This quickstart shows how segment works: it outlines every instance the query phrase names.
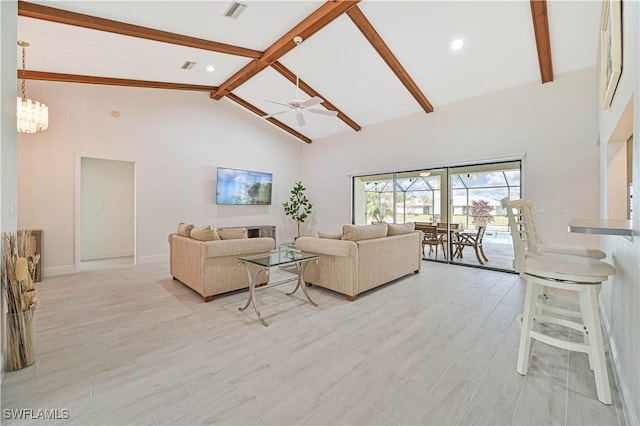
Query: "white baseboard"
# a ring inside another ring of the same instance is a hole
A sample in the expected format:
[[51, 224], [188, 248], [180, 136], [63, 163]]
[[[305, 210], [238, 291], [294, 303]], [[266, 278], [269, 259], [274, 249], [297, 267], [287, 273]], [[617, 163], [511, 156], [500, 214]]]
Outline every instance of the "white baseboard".
[[89, 253], [85, 253], [81, 261], [93, 260], [97, 260], [115, 258], [133, 256], [134, 252], [132, 248], [129, 249], [113, 250], [98, 252]]
[[622, 403], [622, 408], [625, 424], [630, 425], [640, 425], [640, 414], [635, 411], [636, 408], [633, 400], [630, 394], [629, 388], [625, 381], [625, 377], [620, 369], [620, 364], [619, 351], [614, 340], [611, 337], [611, 329], [607, 313], [601, 306], [602, 314], [603, 312], [602, 319], [609, 343], [611, 362], [614, 370], [613, 373]]
[[43, 270], [43, 276], [46, 277], [54, 276], [63, 275], [74, 273], [76, 272], [75, 267], [74, 265], [66, 265], [68, 266], [64, 266], [45, 268]]
[[[43, 269], [43, 277], [49, 277], [61, 275], [71, 274], [77, 272], [74, 265], [68, 265], [66, 266], [52, 267]], [[136, 260], [137, 264], [164, 262], [168, 263], [169, 259], [169, 254], [164, 255], [146, 256], [139, 256]]]
[[136, 263], [139, 264], [151, 263], [164, 262], [168, 263], [169, 259], [169, 255], [167, 254], [163, 254], [165, 255], [143, 256], [138, 256], [136, 259]]

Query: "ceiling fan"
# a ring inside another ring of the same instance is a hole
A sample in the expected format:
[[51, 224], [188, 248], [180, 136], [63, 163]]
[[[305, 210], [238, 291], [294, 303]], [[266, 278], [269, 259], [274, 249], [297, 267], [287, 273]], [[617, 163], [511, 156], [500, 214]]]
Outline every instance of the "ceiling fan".
[[[307, 112], [330, 116], [337, 116], [338, 112], [336, 111], [310, 108], [325, 101], [321, 97], [316, 96], [307, 100], [300, 99], [299, 80], [299, 68], [296, 72], [296, 92], [295, 97], [287, 102], [284, 102], [269, 100], [264, 101], [288, 107], [287, 109], [263, 116], [265, 119], [282, 114], [290, 112], [295, 114], [298, 125], [302, 127], [306, 125], [306, 121], [302, 112]], [[302, 41], [302, 37], [296, 36], [293, 40], [296, 44], [296, 49], [299, 47]], [[299, 60], [298, 62], [298, 69], [299, 67]]]

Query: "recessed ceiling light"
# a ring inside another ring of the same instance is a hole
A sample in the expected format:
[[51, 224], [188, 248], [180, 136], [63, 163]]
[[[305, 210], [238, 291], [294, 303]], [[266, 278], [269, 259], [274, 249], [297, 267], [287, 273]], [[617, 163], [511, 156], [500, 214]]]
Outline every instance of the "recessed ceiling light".
[[206, 71], [210, 72], [214, 72], [215, 71], [215, 67], [213, 65], [209, 65], [206, 67]]
[[450, 45], [450, 50], [455, 51], [457, 51], [461, 49], [464, 43], [462, 39], [459, 38], [452, 41]]

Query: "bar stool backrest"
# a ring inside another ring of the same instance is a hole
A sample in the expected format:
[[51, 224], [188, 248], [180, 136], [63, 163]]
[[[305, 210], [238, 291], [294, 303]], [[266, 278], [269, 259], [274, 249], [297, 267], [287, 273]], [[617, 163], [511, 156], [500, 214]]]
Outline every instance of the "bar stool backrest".
[[540, 234], [536, 219], [532, 213], [533, 209], [533, 202], [526, 200], [512, 200], [505, 198], [500, 201], [502, 206], [506, 210], [513, 243], [515, 257], [514, 262], [514, 269], [519, 273], [524, 271], [525, 265], [525, 250], [536, 251], [537, 242], [535, 237]]
[[537, 246], [543, 244], [541, 230], [535, 209], [535, 203], [531, 200], [511, 200], [512, 207], [513, 207], [519, 210], [520, 214], [525, 216], [527, 231], [527, 249], [531, 251], [537, 251]]

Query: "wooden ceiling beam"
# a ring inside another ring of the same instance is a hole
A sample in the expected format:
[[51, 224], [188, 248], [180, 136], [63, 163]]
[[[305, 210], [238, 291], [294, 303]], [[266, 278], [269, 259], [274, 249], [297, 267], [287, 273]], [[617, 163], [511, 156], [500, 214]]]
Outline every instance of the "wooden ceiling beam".
[[266, 49], [259, 59], [255, 59], [241, 69], [219, 86], [219, 89], [211, 94], [212, 98], [218, 100], [235, 89], [266, 68], [270, 66], [284, 55], [296, 47], [293, 37], [298, 36], [307, 39], [341, 15], [357, 5], [360, 0], [334, 0], [326, 2], [306, 18]]
[[111, 20], [78, 13], [18, 0], [18, 15], [21, 16], [96, 30], [172, 44], [216, 52], [251, 58], [260, 58], [263, 52], [232, 45], [197, 38]]
[[[290, 127], [278, 120], [272, 117], [268, 117], [266, 120], [304, 142], [308, 144], [312, 143], [312, 140], [306, 136]], [[247, 101], [232, 93], [228, 93], [226, 97], [252, 112], [262, 118], [268, 114], [261, 110]]]
[[378, 53], [400, 80], [424, 110], [428, 113], [433, 112], [433, 107], [429, 101], [420, 89], [400, 63], [393, 53], [357, 5], [346, 12], [346, 13]]
[[[311, 97], [319, 97], [323, 99], [322, 105], [329, 110], [338, 112], [337, 117], [341, 119], [345, 123], [356, 131], [360, 131], [362, 127], [331, 103], [323, 96], [316, 91], [304, 81], [300, 79], [298, 82], [300, 87], [305, 93]], [[294, 73], [281, 63], [276, 61], [270, 66], [274, 69], [288, 80], [295, 85], [296, 83], [296, 74]]]
[[553, 71], [548, 19], [547, 4], [547, 0], [530, 0], [531, 10], [539, 64], [542, 84], [553, 81]]
[[[18, 79], [37, 80], [58, 82], [92, 84], [145, 88], [167, 89], [193, 91], [210, 92], [218, 88], [215, 86], [209, 86], [189, 84], [174, 83], [138, 80], [114, 78], [100, 77], [81, 75], [26, 70], [26, 73], [18, 69], [17, 74]], [[306, 143], [312, 143], [311, 139], [274, 118], [270, 117], [268, 121]], [[248, 102], [230, 92], [227, 97], [252, 112], [261, 117], [268, 114]]]
[[27, 70], [24, 74], [22, 70], [18, 70], [17, 75], [18, 79], [36, 80], [60, 82], [93, 84], [102, 85], [120, 86], [144, 88], [169, 89], [176, 90], [196, 91], [209, 92], [218, 88], [215, 86], [211, 86], [188, 84], [163, 82], [139, 80], [102, 77], [48, 72], [34, 71]]

